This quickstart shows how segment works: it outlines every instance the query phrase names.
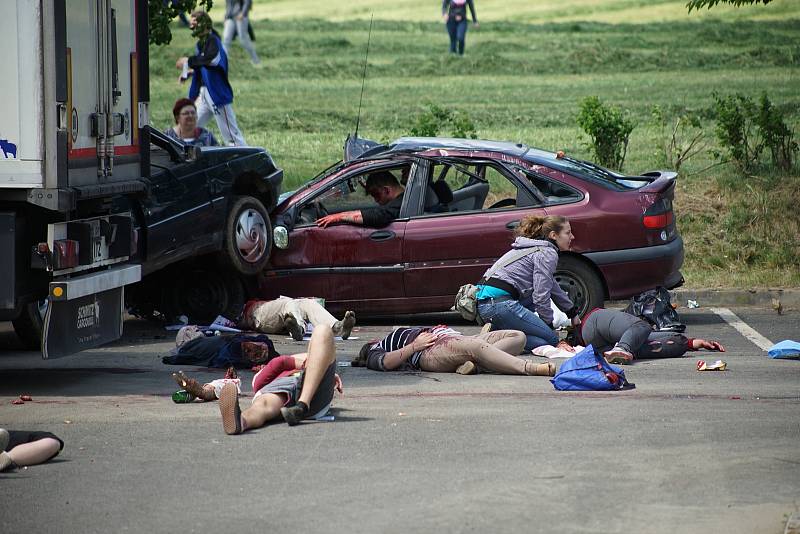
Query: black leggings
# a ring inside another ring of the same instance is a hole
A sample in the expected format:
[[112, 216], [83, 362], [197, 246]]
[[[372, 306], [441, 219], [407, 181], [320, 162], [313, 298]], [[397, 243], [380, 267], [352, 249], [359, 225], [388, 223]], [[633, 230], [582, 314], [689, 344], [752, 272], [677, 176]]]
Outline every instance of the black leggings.
[[653, 332], [649, 323], [630, 314], [617, 310], [599, 309], [591, 313], [582, 325], [581, 335], [586, 345], [591, 344], [598, 353], [605, 352], [616, 345], [641, 359], [656, 358], [668, 358], [681, 357], [688, 349], [688, 338], [679, 333], [669, 332]]

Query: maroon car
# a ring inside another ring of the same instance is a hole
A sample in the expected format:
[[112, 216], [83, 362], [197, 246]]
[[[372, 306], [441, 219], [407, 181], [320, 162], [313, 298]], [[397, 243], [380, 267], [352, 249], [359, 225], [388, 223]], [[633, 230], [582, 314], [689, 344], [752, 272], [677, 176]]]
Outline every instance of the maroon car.
[[[401, 138], [386, 146], [370, 143], [346, 157], [301, 188], [285, 195], [275, 210], [275, 247], [260, 285], [261, 297], [274, 298], [280, 295], [325, 297], [327, 307], [336, 313], [349, 308], [362, 315], [444, 311], [450, 309], [460, 285], [477, 282], [488, 267], [511, 246], [514, 228], [529, 214], [556, 214], [568, 217], [575, 237], [571, 251], [561, 253], [556, 279], [583, 311], [602, 304], [605, 299], [623, 299], [659, 285], [672, 288], [682, 284], [683, 242], [677, 230], [672, 209], [676, 174], [658, 171], [628, 177], [567, 156], [507, 142], [436, 138]], [[316, 226], [314, 221], [326, 214], [375, 206], [362, 187], [368, 174], [388, 170], [406, 185], [399, 218], [380, 229], [340, 224], [323, 229]]]

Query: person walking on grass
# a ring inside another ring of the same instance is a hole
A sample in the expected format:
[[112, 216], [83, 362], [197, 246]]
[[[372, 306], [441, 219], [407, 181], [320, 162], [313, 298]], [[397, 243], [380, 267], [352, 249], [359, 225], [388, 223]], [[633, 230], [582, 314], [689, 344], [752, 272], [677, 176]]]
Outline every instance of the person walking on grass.
[[238, 400], [238, 390], [235, 384], [225, 384], [219, 396], [219, 407], [225, 434], [234, 435], [261, 427], [272, 421], [282, 418], [290, 426], [295, 426], [303, 420], [323, 417], [329, 410], [335, 390], [342, 392], [341, 378], [335, 373], [336, 356], [333, 332], [328, 325], [320, 325], [313, 330], [307, 353], [275, 357], [254, 376], [252, 384], [255, 394], [251, 405], [242, 412]]
[[467, 7], [469, 7], [472, 19], [476, 29], [479, 27], [475, 11], [473, 0], [443, 0], [442, 5], [442, 18], [446, 25], [450, 40], [450, 53], [463, 56], [465, 47], [465, 40], [467, 29]]
[[204, 10], [197, 10], [191, 13], [190, 24], [194, 36], [198, 38], [194, 56], [178, 58], [175, 66], [182, 71], [186, 65], [192, 72], [192, 79], [188, 97], [195, 102], [197, 110], [197, 126], [203, 128], [213, 115], [225, 144], [240, 146], [247, 144], [238, 126], [233, 108], [233, 92], [228, 79], [228, 58], [219, 36], [213, 28], [210, 16]]
[[467, 337], [443, 324], [431, 328], [422, 327], [398, 328], [381, 340], [367, 343], [362, 347], [357, 358], [350, 363], [354, 366], [363, 366], [376, 371], [415, 370], [446, 373], [475, 374], [480, 369], [498, 374], [540, 376], [555, 376], [555, 366], [550, 362], [541, 364], [517, 357], [523, 350], [526, 339], [522, 332], [513, 330], [497, 330]]
[[506, 263], [516, 256], [514, 260], [499, 269], [491, 268], [477, 286], [477, 310], [482, 320], [496, 328], [520, 330], [526, 334], [525, 350], [529, 351], [541, 345], [556, 345], [559, 341], [553, 326], [554, 315], [550, 304], [550, 300], [571, 319], [573, 325], [579, 324], [578, 310], [554, 278], [560, 251], [568, 251], [574, 237], [568, 220], [561, 216], [539, 216], [531, 215], [522, 219], [516, 231], [517, 236], [510, 251], [500, 258], [494, 265]]
[[234, 35], [238, 35], [239, 41], [242, 46], [250, 56], [253, 65], [257, 66], [261, 66], [261, 61], [250, 38], [249, 31], [249, 12], [252, 6], [252, 0], [226, 0], [226, 5], [225, 18], [223, 32], [223, 41], [226, 51], [229, 50]]

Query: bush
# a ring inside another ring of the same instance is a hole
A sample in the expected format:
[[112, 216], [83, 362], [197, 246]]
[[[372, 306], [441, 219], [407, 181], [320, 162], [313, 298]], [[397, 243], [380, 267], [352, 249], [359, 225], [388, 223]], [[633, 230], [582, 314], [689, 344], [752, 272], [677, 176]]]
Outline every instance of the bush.
[[764, 92], [757, 106], [750, 97], [738, 93], [724, 97], [714, 93], [716, 119], [717, 123], [716, 133], [719, 141], [733, 163], [742, 171], [752, 171], [759, 165], [761, 156], [767, 149], [770, 153], [773, 167], [785, 172], [791, 170], [798, 147], [792, 131], [786, 124], [782, 114], [771, 102]]
[[706, 135], [702, 128], [700, 116], [689, 112], [679, 113], [672, 122], [658, 105], [652, 107], [652, 116], [661, 134], [660, 145], [658, 154], [663, 162], [667, 167], [679, 172], [682, 164], [695, 155], [703, 151], [707, 147]]
[[[752, 100], [748, 97], [741, 94], [731, 95], [724, 97], [714, 93], [714, 105], [717, 124], [715, 132], [718, 140], [732, 162], [741, 170], [748, 171], [752, 170], [757, 162], [760, 150], [760, 142], [755, 122], [756, 108]], [[717, 154], [718, 159], [722, 156]]]
[[597, 163], [607, 167], [621, 171], [625, 160], [630, 133], [634, 129], [635, 125], [624, 117], [620, 110], [611, 106], [605, 106], [597, 96], [591, 96], [582, 100], [580, 104], [580, 111], [577, 118], [578, 125], [590, 136], [591, 140], [589, 147]]
[[786, 124], [780, 111], [773, 106], [765, 93], [763, 93], [760, 102], [756, 119], [756, 123], [760, 131], [763, 147], [769, 149], [774, 166], [783, 171], [791, 171], [794, 156], [798, 151], [798, 144], [793, 138], [793, 132]]
[[435, 104], [431, 104], [428, 110], [418, 116], [414, 126], [412, 127], [411, 132], [412, 136], [431, 137], [437, 137], [441, 131], [448, 127], [452, 137], [461, 138], [477, 138], [475, 126], [467, 113], [463, 111], [453, 111], [439, 106]]

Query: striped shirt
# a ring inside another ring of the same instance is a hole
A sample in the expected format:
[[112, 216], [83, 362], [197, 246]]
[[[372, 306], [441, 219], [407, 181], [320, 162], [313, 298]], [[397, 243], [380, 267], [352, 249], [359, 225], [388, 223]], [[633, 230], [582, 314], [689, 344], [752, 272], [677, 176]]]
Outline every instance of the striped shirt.
[[[370, 347], [367, 358], [367, 368], [379, 371], [387, 371], [384, 365], [384, 360], [386, 353], [392, 352], [400, 349], [411, 343], [423, 332], [429, 332], [436, 335], [437, 340], [443, 337], [460, 336], [460, 332], [454, 330], [444, 325], [439, 325], [432, 328], [428, 327], [420, 327], [398, 328], [392, 332], [383, 339]], [[419, 370], [419, 361], [423, 351], [417, 351], [396, 370]]]

